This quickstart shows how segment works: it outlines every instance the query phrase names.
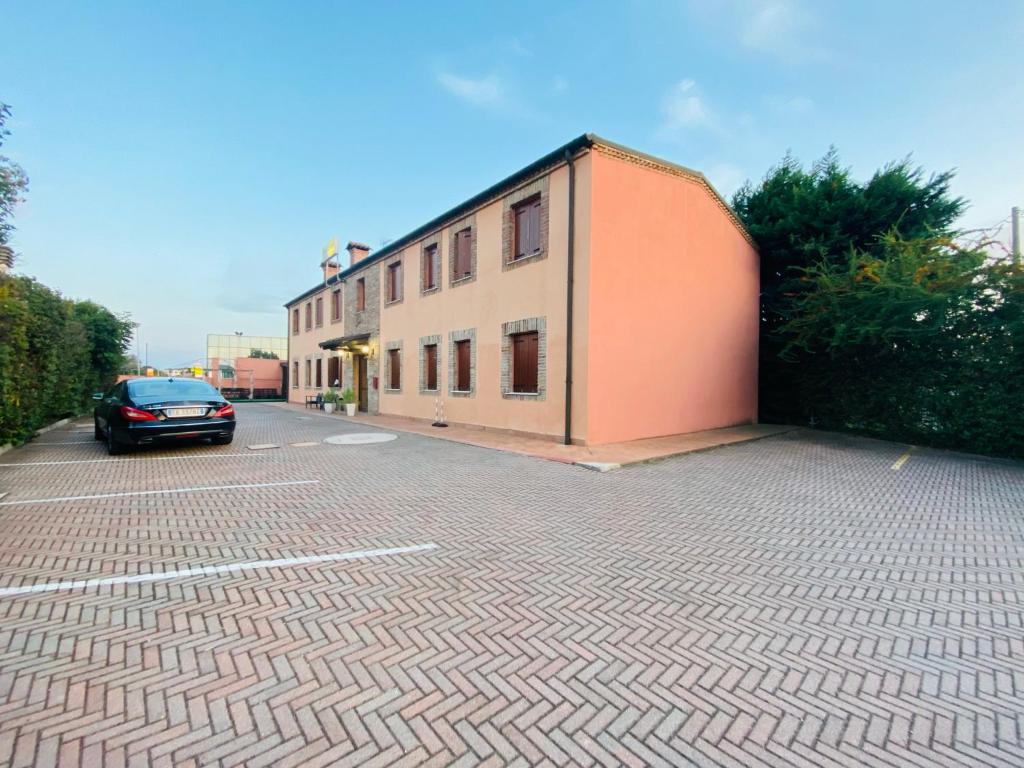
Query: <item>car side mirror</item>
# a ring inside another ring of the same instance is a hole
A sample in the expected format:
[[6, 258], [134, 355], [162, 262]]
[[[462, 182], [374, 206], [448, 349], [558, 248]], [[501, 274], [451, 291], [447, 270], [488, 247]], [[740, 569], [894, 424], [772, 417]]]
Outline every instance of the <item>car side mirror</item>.
[[94, 400], [99, 401], [103, 400], [104, 396], [105, 395], [101, 392], [96, 392], [92, 394], [92, 399]]

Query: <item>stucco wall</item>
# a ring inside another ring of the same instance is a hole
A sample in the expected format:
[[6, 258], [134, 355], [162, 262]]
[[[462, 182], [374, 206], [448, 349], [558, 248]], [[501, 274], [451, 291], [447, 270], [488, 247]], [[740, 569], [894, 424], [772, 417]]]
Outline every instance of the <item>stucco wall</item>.
[[[548, 211], [547, 249], [544, 258], [509, 269], [502, 266], [503, 202], [502, 198], [476, 211], [476, 279], [453, 285], [448, 278], [452, 255], [452, 228], [446, 226], [439, 239], [443, 277], [438, 290], [421, 295], [421, 250], [424, 241], [433, 241], [430, 235], [402, 251], [404, 294], [402, 302], [388, 305], [381, 291], [381, 332], [378, 359], [386, 359], [386, 348], [401, 342], [402, 391], [388, 391], [386, 366], [381, 366], [380, 413], [434, 419], [436, 398], [442, 397], [448, 421], [561, 437], [563, 433], [566, 337], [566, 280], [568, 201], [568, 169], [564, 165], [552, 171], [547, 181]], [[544, 396], [508, 398], [501, 388], [503, 323], [544, 318], [546, 353]], [[586, 324], [587, 236], [589, 212], [589, 154], [577, 160], [577, 275], [576, 314], [585, 321], [577, 327], [577, 371], [586, 371]], [[472, 396], [452, 395], [449, 359], [452, 352], [451, 331], [475, 331], [475, 378]], [[419, 385], [420, 339], [439, 335], [439, 393], [421, 393]], [[578, 416], [574, 421], [574, 438], [583, 439], [586, 426], [586, 389], [582, 375], [573, 390]], [[390, 257], [381, 264], [383, 275]]]
[[757, 254], [712, 196], [698, 182], [596, 152], [592, 153], [589, 383], [589, 442], [597, 444], [707, 429], [756, 421], [759, 268]]
[[[331, 384], [327, 380], [327, 358], [337, 353], [325, 351], [318, 346], [320, 342], [343, 335], [344, 322], [331, 320], [330, 300], [331, 292], [338, 285], [332, 285], [317, 292], [286, 308], [289, 349], [288, 358], [289, 372], [288, 401], [302, 403], [307, 395], [313, 395], [327, 388]], [[323, 325], [319, 327], [315, 325], [315, 301], [318, 296], [323, 297], [324, 309]], [[324, 386], [319, 389], [315, 388], [315, 361], [318, 358], [322, 359], [322, 382]], [[310, 302], [314, 308], [312, 329], [305, 330], [305, 305]], [[298, 334], [292, 334], [291, 309], [298, 306], [300, 323]], [[305, 361], [308, 359], [312, 361], [312, 380], [308, 388], [305, 383]], [[299, 362], [299, 379], [294, 379], [292, 362]]]

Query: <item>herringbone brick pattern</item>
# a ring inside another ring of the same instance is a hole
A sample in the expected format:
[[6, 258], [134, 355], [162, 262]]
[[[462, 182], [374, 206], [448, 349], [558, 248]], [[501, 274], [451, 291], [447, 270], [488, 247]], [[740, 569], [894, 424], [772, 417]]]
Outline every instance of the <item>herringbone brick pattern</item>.
[[[1024, 467], [920, 450], [896, 473], [889, 468], [903, 448], [870, 441], [797, 433], [605, 474], [411, 435], [381, 445], [329, 446], [320, 439], [357, 428], [322, 415], [243, 405], [235, 445], [140, 453], [110, 461], [85, 431], [50, 432], [45, 443], [0, 457], [2, 501], [308, 479], [320, 483], [0, 506], [0, 587], [433, 542], [437, 550], [381, 558], [0, 597], [0, 765], [751, 765], [1024, 766]], [[271, 442], [283, 448], [263, 453], [246, 452], [245, 444]]]

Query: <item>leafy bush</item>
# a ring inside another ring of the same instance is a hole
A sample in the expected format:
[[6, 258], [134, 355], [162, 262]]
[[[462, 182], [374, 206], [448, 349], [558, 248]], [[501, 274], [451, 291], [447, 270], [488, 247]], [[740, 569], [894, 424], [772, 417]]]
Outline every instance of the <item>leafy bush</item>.
[[1024, 269], [988, 256], [982, 245], [964, 246], [951, 226], [965, 203], [949, 196], [950, 173], [925, 180], [922, 172], [903, 163], [887, 166], [864, 185], [853, 182], [832, 153], [807, 172], [789, 158], [770, 172], [760, 186], [741, 189], [734, 201], [738, 212], [759, 245], [762, 273], [760, 402], [762, 419], [856, 432], [899, 441], [1024, 458], [1024, 330]]
[[0, 275], [0, 444], [23, 441], [48, 422], [82, 412], [90, 404], [92, 392], [105, 389], [114, 382], [133, 329], [129, 321], [92, 302], [75, 302], [27, 277]]

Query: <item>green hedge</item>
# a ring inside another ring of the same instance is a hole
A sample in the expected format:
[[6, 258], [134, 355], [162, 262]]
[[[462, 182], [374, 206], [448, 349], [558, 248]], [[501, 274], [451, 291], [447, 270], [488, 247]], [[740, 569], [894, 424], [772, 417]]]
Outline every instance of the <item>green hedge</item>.
[[130, 321], [92, 302], [68, 300], [55, 291], [27, 277], [0, 275], [0, 444], [24, 441], [43, 425], [58, 419], [83, 412], [89, 406], [92, 392], [107, 388], [116, 378], [118, 367], [129, 344], [132, 328]]

